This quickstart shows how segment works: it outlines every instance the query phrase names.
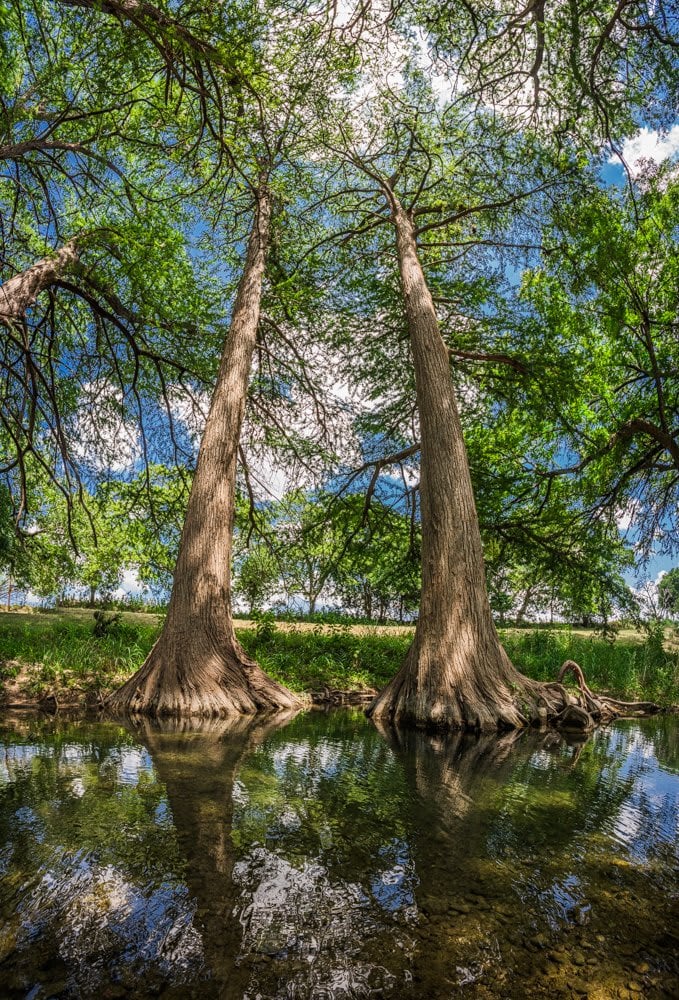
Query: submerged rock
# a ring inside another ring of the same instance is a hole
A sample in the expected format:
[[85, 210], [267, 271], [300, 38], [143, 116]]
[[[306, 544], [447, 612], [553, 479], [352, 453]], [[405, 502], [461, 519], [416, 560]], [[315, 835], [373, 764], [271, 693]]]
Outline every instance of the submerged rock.
[[582, 926], [589, 922], [591, 914], [591, 905], [584, 903], [579, 903], [569, 908], [567, 912], [568, 917], [575, 923]]

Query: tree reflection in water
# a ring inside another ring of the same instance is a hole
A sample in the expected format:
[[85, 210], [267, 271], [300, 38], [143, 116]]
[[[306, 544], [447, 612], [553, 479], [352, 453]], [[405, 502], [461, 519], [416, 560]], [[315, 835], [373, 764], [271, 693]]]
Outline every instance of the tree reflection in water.
[[108, 724], [5, 725], [5, 757], [0, 769], [0, 862], [3, 874], [0, 984], [2, 996], [82, 996], [270, 998], [449, 997], [571, 996], [588, 989], [590, 997], [667, 995], [676, 980], [677, 830], [679, 826], [676, 719], [617, 725], [575, 750], [553, 737], [528, 733], [506, 737], [440, 736], [377, 729], [355, 712], [215, 724], [188, 731], [145, 723], [132, 731]]
[[137, 740], [117, 725], [35, 721], [6, 717], [1, 721], [4, 752], [0, 765], [0, 861], [3, 876], [0, 897], [3, 918], [0, 944], [2, 996], [95, 996], [106, 987], [110, 996], [133, 995], [137, 983], [144, 981], [150, 990], [172, 978], [185, 983], [194, 981], [204, 967], [202, 941], [193, 924], [195, 905], [183, 879], [184, 867], [163, 788], [156, 779], [151, 761]]
[[235, 778], [243, 761], [269, 736], [288, 722], [295, 713], [280, 713], [262, 720], [243, 717], [229, 720], [183, 721], [141, 720], [135, 733], [148, 749], [158, 777], [165, 787], [180, 850], [186, 862], [185, 878], [191, 897], [197, 901], [195, 925], [200, 933], [204, 952], [206, 981], [200, 995], [212, 994], [232, 998], [243, 996], [244, 977], [236, 972], [234, 960], [240, 949], [241, 927], [236, 915], [233, 873], [235, 860], [232, 833]]
[[[667, 723], [674, 732], [676, 719], [649, 725], [622, 723], [609, 731], [600, 731], [584, 745], [568, 747], [556, 734], [511, 733], [503, 737], [463, 735], [438, 736], [384, 729], [382, 734], [400, 760], [420, 820], [413, 825], [411, 846], [419, 878], [417, 902], [428, 923], [412, 966], [416, 993], [428, 996], [586, 996], [604, 998], [631, 995], [660, 996], [677, 981], [677, 873], [679, 814], [679, 783], [654, 757], [654, 741]], [[634, 815], [634, 824], [625, 824], [625, 817]]]

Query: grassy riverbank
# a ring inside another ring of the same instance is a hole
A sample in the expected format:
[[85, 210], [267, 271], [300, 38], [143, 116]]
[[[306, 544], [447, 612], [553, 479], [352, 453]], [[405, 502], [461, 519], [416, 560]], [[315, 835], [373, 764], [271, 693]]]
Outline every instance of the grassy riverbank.
[[[156, 615], [126, 612], [100, 636], [95, 636], [93, 613], [84, 609], [69, 609], [48, 614], [0, 612], [0, 684], [4, 689], [4, 701], [36, 699], [53, 693], [61, 703], [81, 699], [97, 700], [122, 682], [143, 660], [158, 634], [160, 620]], [[330, 689], [355, 690], [380, 688], [395, 674], [411, 639], [413, 629], [403, 626], [321, 625], [265, 622], [237, 621], [238, 634], [244, 646], [272, 676], [301, 693]], [[668, 704], [679, 702], [679, 647], [675, 631], [667, 629], [650, 636], [627, 630], [611, 642], [583, 629], [541, 629], [505, 630], [502, 634], [507, 651], [520, 670], [537, 679], [553, 679], [564, 659], [573, 658], [583, 667], [591, 688], [623, 698], [645, 698]]]

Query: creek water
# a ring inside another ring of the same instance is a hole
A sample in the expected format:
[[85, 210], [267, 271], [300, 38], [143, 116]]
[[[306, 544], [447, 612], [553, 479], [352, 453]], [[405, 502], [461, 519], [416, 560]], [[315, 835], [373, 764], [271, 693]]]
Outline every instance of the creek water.
[[0, 717], [0, 996], [4, 998], [140, 997], [318, 1000], [370, 997], [412, 998], [485, 997], [679, 997], [679, 718], [620, 722], [571, 747], [554, 734], [438, 737], [377, 729], [358, 712], [307, 712], [285, 721], [207, 725], [197, 732], [99, 722]]

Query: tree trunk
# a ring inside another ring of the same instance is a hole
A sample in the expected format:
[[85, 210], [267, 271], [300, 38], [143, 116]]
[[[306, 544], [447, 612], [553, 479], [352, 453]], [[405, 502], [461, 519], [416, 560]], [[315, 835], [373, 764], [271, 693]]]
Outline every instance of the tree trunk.
[[96, 586], [90, 584], [89, 591], [89, 607], [94, 607], [96, 598]]
[[317, 576], [315, 565], [312, 560], [307, 563], [307, 583], [308, 581], [307, 594], [309, 609], [308, 614], [315, 614], [317, 601], [322, 589], [322, 572]]
[[515, 620], [516, 625], [523, 624], [530, 602], [532, 598], [534, 587], [531, 585], [526, 589], [522, 603], [517, 613]]
[[516, 672], [503, 649], [494, 625], [486, 589], [482, 546], [465, 445], [450, 370], [449, 353], [441, 337], [433, 301], [419, 260], [413, 220], [394, 197], [392, 207], [406, 316], [414, 364], [421, 437], [422, 590], [419, 617], [413, 642], [398, 674], [373, 702], [368, 711], [374, 717], [421, 727], [490, 729], [521, 726], [538, 714], [538, 690], [551, 715], [563, 706], [563, 687], [538, 685]]
[[362, 586], [363, 596], [363, 612], [364, 618], [371, 622], [372, 619], [372, 593], [369, 587], [365, 582]]
[[78, 264], [79, 260], [78, 240], [75, 238], [68, 241], [51, 256], [43, 258], [35, 264], [4, 282], [0, 287], [0, 324], [11, 327], [22, 321], [26, 312], [35, 301], [40, 293], [52, 285], [68, 271]]
[[231, 605], [232, 528], [234, 519], [237, 453], [257, 328], [270, 222], [270, 194], [264, 185], [258, 190], [252, 231], [249, 238], [243, 274], [238, 289], [230, 329], [224, 346], [218, 376], [200, 448], [179, 549], [170, 604], [162, 633], [140, 670], [109, 699], [113, 711], [165, 716], [225, 716], [299, 706], [296, 696], [269, 678], [245, 653], [234, 634]]
[[11, 607], [11, 603], [13, 588], [13, 578], [11, 574], [8, 577], [8, 584], [6, 606], [6, 610], [10, 611]]

